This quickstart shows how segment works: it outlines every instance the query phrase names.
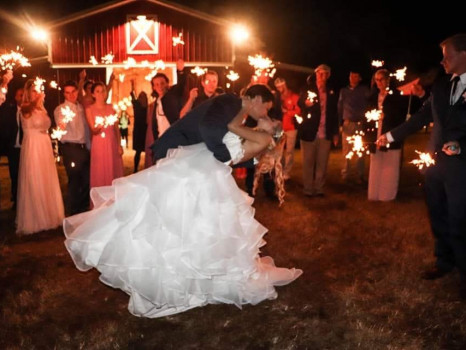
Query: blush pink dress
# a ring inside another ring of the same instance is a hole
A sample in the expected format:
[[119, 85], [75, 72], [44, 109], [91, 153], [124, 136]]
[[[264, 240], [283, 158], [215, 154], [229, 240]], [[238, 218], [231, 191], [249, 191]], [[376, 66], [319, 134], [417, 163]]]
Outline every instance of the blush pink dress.
[[62, 196], [50, 138], [47, 132], [51, 125], [51, 121], [45, 110], [35, 108], [29, 118], [21, 118], [24, 134], [21, 148], [18, 183], [17, 212], [16, 222], [18, 234], [30, 234], [41, 231], [55, 228], [61, 226], [64, 216], [64, 209]]
[[[90, 170], [90, 187], [110, 186], [113, 180], [124, 175], [122, 158], [119, 153], [119, 141], [117, 135], [116, 125], [118, 125], [118, 121], [114, 125], [110, 125], [105, 128], [102, 128], [100, 133], [92, 135]], [[91, 114], [93, 124], [98, 116], [105, 117], [116, 113], [112, 106], [108, 104], [102, 109], [93, 105], [88, 107], [87, 112]]]

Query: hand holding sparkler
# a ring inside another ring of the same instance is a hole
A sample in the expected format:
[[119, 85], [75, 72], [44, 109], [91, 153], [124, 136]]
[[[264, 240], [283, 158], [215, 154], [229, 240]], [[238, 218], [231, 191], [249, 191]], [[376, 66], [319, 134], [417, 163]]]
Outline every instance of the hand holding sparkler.
[[9, 83], [13, 78], [13, 71], [10, 69], [8, 69], [4, 75], [2, 77], [1, 87], [5, 87], [6, 88]]
[[454, 155], [458, 155], [461, 153], [461, 149], [459, 143], [456, 141], [449, 141], [443, 145], [442, 150], [444, 153], [450, 156]]
[[376, 144], [377, 146], [381, 147], [385, 147], [389, 145], [390, 143], [387, 138], [386, 134], [383, 134], [377, 139]]

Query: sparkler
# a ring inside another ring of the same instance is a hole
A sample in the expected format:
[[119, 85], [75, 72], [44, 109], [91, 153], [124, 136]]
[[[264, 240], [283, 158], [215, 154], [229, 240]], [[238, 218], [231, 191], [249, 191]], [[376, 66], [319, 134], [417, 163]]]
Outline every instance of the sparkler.
[[94, 127], [101, 126], [105, 128], [106, 128], [115, 124], [118, 120], [118, 115], [116, 114], [110, 114], [112, 115], [104, 116], [97, 116], [96, 115]]
[[352, 148], [345, 157], [348, 159], [353, 159], [351, 158], [355, 155], [359, 158], [360, 158], [365, 154], [369, 154], [369, 151], [367, 150], [367, 146], [365, 146], [363, 140], [362, 141], [362, 136], [364, 136], [364, 132], [360, 131], [356, 131], [355, 135], [350, 136], [345, 139], [349, 142], [348, 143], [352, 145]]
[[15, 51], [11, 51], [10, 53], [5, 53], [7, 54], [0, 55], [0, 66], [2, 70], [13, 70], [17, 67], [27, 67], [31, 66], [28, 59], [25, 57], [20, 53]]
[[49, 84], [50, 87], [54, 89], [58, 89], [60, 90], [56, 81], [51, 81]]
[[312, 91], [308, 90], [307, 93], [307, 100], [308, 100], [312, 103], [316, 103], [317, 101], [317, 94]]
[[113, 62], [114, 56], [111, 51], [110, 53], [102, 57], [101, 60], [103, 64], [112, 64]]
[[96, 56], [91, 55], [89, 60], [89, 64], [90, 63], [93, 65], [98, 65], [98, 62], [96, 58], [94, 57]]
[[396, 70], [396, 72], [395, 73], [391, 73], [390, 76], [395, 76], [395, 78], [399, 81], [404, 81], [406, 74], [407, 67], [404, 67], [404, 68]]
[[371, 64], [373, 67], [377, 67], [378, 68], [383, 66], [384, 65], [384, 61], [382, 60], [372, 60]]
[[300, 116], [296, 114], [294, 115], [296, 116], [294, 116], [298, 124], [301, 124], [303, 122], [303, 118]]
[[255, 69], [255, 73], [256, 77], [263, 75], [270, 77], [273, 77], [276, 71], [276, 70], [273, 63], [271, 59], [267, 57], [263, 57], [262, 55], [258, 54], [254, 55], [256, 56], [248, 56], [248, 60], [250, 65]]
[[135, 67], [136, 65], [136, 60], [134, 58], [130, 57], [127, 60], [123, 61], [124, 67], [124, 69], [128, 69], [132, 67]]
[[419, 154], [419, 159], [415, 159], [410, 162], [412, 164], [413, 164], [418, 167], [419, 170], [423, 169], [423, 167], [428, 167], [435, 164], [435, 160], [431, 157], [430, 153], [425, 153], [415, 150], [416, 153]]
[[45, 82], [45, 80], [39, 77], [36, 77], [34, 81], [34, 90], [39, 93], [40, 93], [45, 90], [43, 85]]
[[226, 75], [226, 76], [229, 80], [233, 82], [239, 79], [239, 74], [235, 72], [232, 70], [230, 70], [229, 74]]
[[186, 44], [185, 43], [182, 39], [183, 34], [179, 32], [178, 37], [174, 37], [172, 38], [173, 42], [173, 46], [177, 46], [178, 44], [182, 45]]
[[[62, 136], [66, 134], [68, 132], [59, 128], [58, 128], [52, 130], [51, 138], [55, 140], [61, 140]], [[57, 162], [59, 161], [58, 159]]]
[[69, 106], [64, 106], [66, 107], [61, 107], [61, 110], [60, 110], [63, 117], [62, 122], [66, 124], [72, 121], [76, 114], [71, 110]]
[[163, 60], [158, 60], [154, 62], [154, 69], [157, 70], [165, 70], [166, 66]]
[[191, 69], [191, 73], [192, 73], [198, 76], [198, 77], [204, 75], [207, 71], [207, 70], [205, 67], [204, 69], [199, 67], [199, 66], [194, 67], [196, 68]]

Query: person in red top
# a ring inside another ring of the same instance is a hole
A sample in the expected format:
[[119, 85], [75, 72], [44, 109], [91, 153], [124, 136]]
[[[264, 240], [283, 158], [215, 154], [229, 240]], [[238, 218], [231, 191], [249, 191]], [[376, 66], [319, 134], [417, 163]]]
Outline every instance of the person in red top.
[[286, 135], [286, 142], [283, 160], [283, 170], [284, 180], [289, 180], [291, 171], [294, 161], [294, 153], [297, 135], [297, 131], [295, 127], [295, 115], [300, 115], [301, 112], [298, 103], [299, 95], [288, 88], [286, 82], [283, 78], [275, 78], [274, 84], [278, 92], [280, 97], [283, 115], [282, 123], [284, 131]]

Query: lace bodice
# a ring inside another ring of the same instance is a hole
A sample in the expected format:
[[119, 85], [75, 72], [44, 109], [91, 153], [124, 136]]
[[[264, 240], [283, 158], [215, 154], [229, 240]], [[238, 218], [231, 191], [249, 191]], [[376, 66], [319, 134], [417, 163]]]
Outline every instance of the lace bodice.
[[45, 132], [49, 129], [51, 125], [51, 121], [47, 114], [46, 110], [34, 109], [30, 117], [26, 118], [22, 117], [21, 120], [23, 129], [25, 132], [34, 130], [38, 131]]

